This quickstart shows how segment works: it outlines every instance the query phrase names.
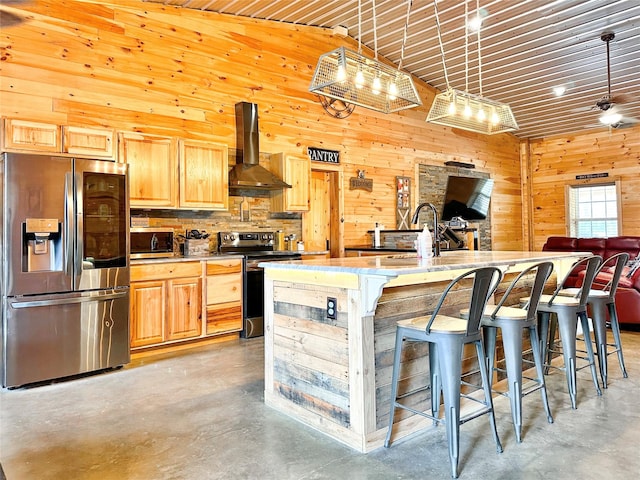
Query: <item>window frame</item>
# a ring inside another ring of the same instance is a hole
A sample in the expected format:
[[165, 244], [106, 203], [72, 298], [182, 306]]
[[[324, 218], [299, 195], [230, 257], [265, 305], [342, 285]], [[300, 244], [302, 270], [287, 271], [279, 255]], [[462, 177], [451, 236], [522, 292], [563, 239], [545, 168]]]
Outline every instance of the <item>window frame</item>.
[[571, 236], [578, 237], [577, 226], [575, 229], [575, 234], [572, 234], [572, 227], [575, 223], [572, 216], [571, 201], [572, 190], [578, 188], [593, 187], [614, 186], [615, 190], [617, 219], [617, 236], [622, 235], [622, 206], [621, 183], [619, 178], [604, 177], [604, 178], [587, 179], [565, 184], [565, 207], [566, 235]]

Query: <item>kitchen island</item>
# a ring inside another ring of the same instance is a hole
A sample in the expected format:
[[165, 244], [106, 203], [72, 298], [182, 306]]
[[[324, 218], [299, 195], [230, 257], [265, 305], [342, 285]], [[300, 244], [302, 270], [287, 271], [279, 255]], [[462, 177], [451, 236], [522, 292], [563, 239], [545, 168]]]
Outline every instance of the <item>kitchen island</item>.
[[[320, 260], [264, 263], [265, 277], [265, 403], [361, 452], [365, 453], [382, 446], [387, 429], [395, 326], [398, 320], [424, 314], [437, 300], [449, 281], [468, 269], [483, 266], [497, 266], [506, 271], [504, 285], [517, 273], [540, 261], [554, 261], [556, 274], [548, 288], [553, 288], [556, 278], [561, 278], [573, 262], [586, 254], [573, 252], [542, 252], [458, 251], [444, 253], [439, 258], [421, 259], [412, 254], [368, 257], [352, 257]], [[428, 381], [427, 349], [423, 345], [410, 348], [403, 361], [400, 390], [407, 392]], [[432, 421], [408, 412], [397, 412], [393, 440], [401, 438], [429, 425]], [[429, 410], [431, 400], [424, 393], [409, 398], [415, 409]]]

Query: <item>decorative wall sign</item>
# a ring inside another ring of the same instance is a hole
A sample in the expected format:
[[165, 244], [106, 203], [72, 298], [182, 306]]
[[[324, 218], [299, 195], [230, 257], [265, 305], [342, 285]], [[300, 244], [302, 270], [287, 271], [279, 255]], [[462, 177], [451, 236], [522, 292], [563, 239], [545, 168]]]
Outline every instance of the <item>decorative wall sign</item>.
[[406, 229], [410, 229], [410, 217], [409, 219], [411, 204], [411, 179], [408, 177], [397, 176], [396, 179], [397, 192], [396, 193], [396, 228], [399, 230]]
[[320, 162], [329, 163], [339, 164], [339, 151], [327, 150], [314, 147], [307, 147], [309, 157], [312, 161], [316, 161]]
[[351, 177], [349, 182], [350, 190], [359, 189], [365, 190], [371, 192], [373, 188], [373, 179], [369, 179], [365, 178], [365, 170], [357, 170], [359, 176], [355, 177]]
[[605, 172], [606, 173], [597, 173], [589, 174], [577, 175], [575, 176], [576, 180], [580, 180], [598, 178], [605, 178], [609, 176], [609, 174]]

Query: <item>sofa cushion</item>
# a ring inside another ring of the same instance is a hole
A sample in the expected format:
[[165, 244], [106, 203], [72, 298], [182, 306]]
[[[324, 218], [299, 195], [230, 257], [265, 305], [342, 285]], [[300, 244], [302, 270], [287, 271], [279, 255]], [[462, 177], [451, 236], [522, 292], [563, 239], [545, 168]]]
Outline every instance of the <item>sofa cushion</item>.
[[577, 243], [578, 239], [571, 237], [566, 237], [551, 236], [547, 240], [544, 246], [543, 245], [543, 250], [548, 251], [577, 251]]
[[577, 238], [577, 251], [581, 251], [590, 252], [595, 255], [599, 255], [605, 258], [605, 252], [607, 245], [607, 239], [603, 238]]

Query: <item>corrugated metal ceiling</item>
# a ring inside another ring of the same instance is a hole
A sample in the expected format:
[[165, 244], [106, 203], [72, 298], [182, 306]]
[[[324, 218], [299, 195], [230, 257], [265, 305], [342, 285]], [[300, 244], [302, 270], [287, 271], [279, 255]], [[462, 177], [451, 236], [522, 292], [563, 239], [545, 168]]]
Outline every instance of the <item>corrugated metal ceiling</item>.
[[[523, 138], [537, 138], [557, 134], [581, 132], [588, 128], [605, 128], [598, 123], [599, 110], [595, 103], [607, 94], [606, 44], [600, 38], [604, 31], [615, 32], [615, 39], [610, 43], [611, 63], [611, 93], [626, 121], [624, 126], [640, 121], [640, 0], [485, 0], [478, 3], [485, 15], [481, 35], [483, 96], [511, 105], [520, 128], [515, 134]], [[345, 26], [351, 37], [358, 39], [358, 0], [146, 0], [152, 2], [261, 19], [330, 28]], [[438, 40], [433, 0], [413, 0], [402, 68], [441, 91], [446, 85]], [[439, 0], [438, 5], [449, 83], [454, 88], [465, 90], [465, 49], [464, 34], [465, 2], [458, 0]], [[403, 29], [406, 21], [407, 0], [376, 0], [377, 52], [396, 64], [400, 62]], [[362, 0], [361, 30], [363, 44], [374, 49], [373, 9], [372, 0]], [[477, 46], [475, 33], [469, 40], [469, 93], [479, 94]], [[562, 85], [568, 89], [561, 98], [554, 95], [553, 88]], [[470, 0], [467, 5], [470, 12], [476, 9], [476, 1]]]

